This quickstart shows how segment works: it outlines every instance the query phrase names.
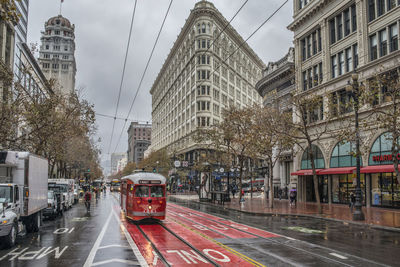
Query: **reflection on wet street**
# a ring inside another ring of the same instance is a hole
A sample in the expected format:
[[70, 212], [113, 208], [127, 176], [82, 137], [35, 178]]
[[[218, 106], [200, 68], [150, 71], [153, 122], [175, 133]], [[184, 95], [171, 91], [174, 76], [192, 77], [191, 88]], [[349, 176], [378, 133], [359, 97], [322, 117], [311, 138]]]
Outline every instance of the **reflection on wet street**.
[[400, 255], [393, 252], [393, 248], [399, 247], [400, 233], [374, 229], [362, 226], [346, 224], [319, 219], [282, 216], [255, 216], [213, 206], [190, 202], [168, 202], [167, 218], [164, 222], [150, 221], [135, 223], [126, 219], [119, 206], [119, 193], [108, 193], [97, 200], [93, 199], [91, 212], [87, 213], [82, 200], [62, 216], [52, 220], [45, 220], [39, 234], [28, 234], [18, 237], [17, 246], [11, 249], [0, 249], [0, 266], [186, 266], [190, 265], [201, 266], [374, 266], [397, 265], [400, 259]]

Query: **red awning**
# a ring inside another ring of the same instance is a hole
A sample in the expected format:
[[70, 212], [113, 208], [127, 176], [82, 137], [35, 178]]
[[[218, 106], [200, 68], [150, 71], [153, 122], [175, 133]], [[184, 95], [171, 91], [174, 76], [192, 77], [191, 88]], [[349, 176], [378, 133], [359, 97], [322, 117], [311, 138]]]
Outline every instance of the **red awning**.
[[[370, 166], [362, 167], [361, 169], [361, 173], [381, 173], [390, 172], [394, 172], [394, 166], [392, 165], [378, 165], [374, 166]], [[400, 169], [400, 164], [399, 167]]]
[[318, 174], [320, 175], [335, 174], [352, 174], [356, 169], [356, 167], [341, 167], [339, 168], [330, 168], [321, 170]]
[[[306, 176], [313, 175], [312, 169], [307, 169], [305, 170], [301, 170], [291, 173], [291, 175]], [[320, 174], [318, 173], [323, 169], [316, 169], [316, 174]]]

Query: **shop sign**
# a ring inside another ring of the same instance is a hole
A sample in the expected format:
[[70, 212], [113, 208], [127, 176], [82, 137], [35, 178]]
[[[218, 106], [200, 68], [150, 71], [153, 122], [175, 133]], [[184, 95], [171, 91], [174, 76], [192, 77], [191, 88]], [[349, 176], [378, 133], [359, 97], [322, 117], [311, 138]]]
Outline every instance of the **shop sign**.
[[[393, 161], [391, 160], [393, 160], [393, 156], [391, 154], [387, 154], [387, 155], [376, 156], [372, 156], [374, 157], [372, 158], [374, 162]], [[397, 154], [397, 159], [400, 160], [400, 153]]]

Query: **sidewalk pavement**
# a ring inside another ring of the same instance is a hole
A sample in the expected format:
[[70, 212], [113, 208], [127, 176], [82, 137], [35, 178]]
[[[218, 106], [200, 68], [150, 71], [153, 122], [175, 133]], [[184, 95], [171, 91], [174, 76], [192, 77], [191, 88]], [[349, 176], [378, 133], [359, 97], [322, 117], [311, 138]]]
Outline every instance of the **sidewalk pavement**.
[[[274, 199], [274, 208], [270, 209], [262, 194], [253, 194], [253, 198], [250, 198], [249, 194], [246, 193], [245, 202], [239, 203], [239, 197], [231, 198], [231, 202], [226, 202], [223, 207], [228, 209], [237, 210], [242, 212], [260, 215], [282, 215], [303, 216], [327, 219], [341, 221], [349, 223], [359, 223], [386, 229], [400, 231], [400, 210], [379, 208], [373, 207], [369, 208], [363, 207], [363, 211], [365, 216], [365, 221], [359, 222], [352, 221], [352, 215], [348, 205], [340, 204], [322, 204], [322, 214], [318, 214], [316, 204], [309, 202], [298, 202], [296, 206], [290, 207], [288, 200], [281, 199], [283, 200]], [[172, 198], [199, 202], [199, 198], [197, 194], [180, 194], [176, 195], [171, 195]], [[220, 206], [223, 204], [207, 203], [211, 205]]]

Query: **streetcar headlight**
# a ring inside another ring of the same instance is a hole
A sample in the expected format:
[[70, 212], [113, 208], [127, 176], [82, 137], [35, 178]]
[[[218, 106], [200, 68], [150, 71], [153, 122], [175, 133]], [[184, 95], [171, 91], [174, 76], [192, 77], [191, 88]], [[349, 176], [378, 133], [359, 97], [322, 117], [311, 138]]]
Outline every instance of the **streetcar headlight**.
[[153, 209], [152, 208], [152, 206], [149, 206], [149, 210]]

